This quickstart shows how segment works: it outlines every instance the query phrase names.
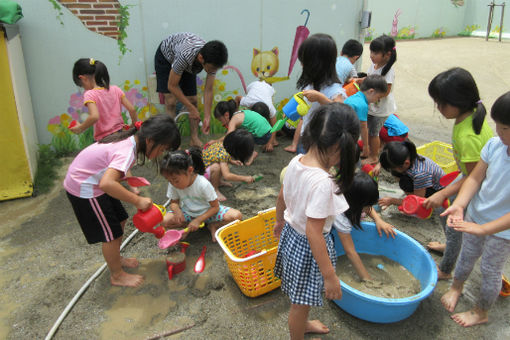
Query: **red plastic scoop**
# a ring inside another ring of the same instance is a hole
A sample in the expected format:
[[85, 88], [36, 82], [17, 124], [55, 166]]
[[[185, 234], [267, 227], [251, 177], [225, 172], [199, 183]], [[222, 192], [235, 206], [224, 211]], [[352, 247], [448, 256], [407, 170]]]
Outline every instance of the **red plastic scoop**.
[[203, 246], [202, 252], [201, 253], [195, 264], [195, 265], [194, 269], [195, 273], [202, 273], [205, 267], [205, 260], [206, 246]]
[[[166, 232], [162, 238], [158, 241], [158, 245], [160, 249], [165, 249], [178, 243], [184, 233], [188, 232], [189, 228], [188, 227], [186, 228], [181, 230], [177, 230], [173, 229], [166, 231]], [[205, 224], [203, 222], [198, 228], [202, 228]]]
[[441, 186], [445, 187], [447, 186], [457, 178], [460, 173], [460, 171], [453, 171], [441, 177], [439, 182]]
[[125, 177], [121, 180], [126, 180], [129, 185], [133, 187], [136, 187], [147, 186], [151, 184], [148, 180], [143, 177], [140, 177], [133, 176], [129, 177]]

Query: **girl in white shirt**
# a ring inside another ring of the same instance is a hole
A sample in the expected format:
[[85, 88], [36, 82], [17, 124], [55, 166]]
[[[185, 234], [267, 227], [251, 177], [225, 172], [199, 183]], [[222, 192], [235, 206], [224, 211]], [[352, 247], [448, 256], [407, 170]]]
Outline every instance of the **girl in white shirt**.
[[216, 243], [215, 233], [217, 229], [225, 224], [233, 221], [242, 219], [242, 214], [237, 210], [219, 204], [218, 198], [215, 190], [211, 183], [203, 175], [205, 171], [205, 167], [202, 157], [202, 152], [198, 147], [193, 147], [188, 150], [180, 150], [169, 153], [163, 159], [160, 166], [160, 172], [169, 182], [167, 193], [167, 197], [171, 199], [170, 208], [171, 212], [167, 213], [164, 217], [162, 225], [168, 227], [175, 228], [188, 226], [190, 232], [197, 230], [202, 223], [206, 223], [211, 233], [212, 241]]
[[[322, 306], [322, 291], [325, 290], [325, 297], [329, 299], [340, 299], [342, 295], [339, 278], [335, 274], [336, 255], [330, 231], [334, 217], [349, 208], [342, 194], [351, 184], [354, 174], [356, 159], [356, 144], [360, 131], [359, 120], [353, 109], [344, 104], [330, 103], [319, 108], [305, 128], [302, 139], [303, 146], [306, 152], [293, 158], [287, 168], [276, 204], [276, 219], [274, 227], [274, 236], [280, 239], [274, 271], [276, 276], [280, 278], [282, 291], [289, 296], [291, 304], [288, 320], [290, 339], [302, 339], [305, 333], [328, 333], [329, 329], [318, 320], [308, 320], [310, 306]], [[333, 177], [329, 172], [333, 165], [339, 169]]]

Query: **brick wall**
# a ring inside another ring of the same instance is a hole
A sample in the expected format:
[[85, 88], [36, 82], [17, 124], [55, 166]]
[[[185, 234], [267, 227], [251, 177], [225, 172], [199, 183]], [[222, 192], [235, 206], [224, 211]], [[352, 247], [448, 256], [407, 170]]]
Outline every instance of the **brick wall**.
[[119, 34], [117, 23], [119, 19], [119, 11], [118, 13], [119, 3], [117, 0], [59, 0], [57, 1], [70, 10], [73, 14], [79, 18], [86, 28], [94, 32], [116, 39], [118, 38]]

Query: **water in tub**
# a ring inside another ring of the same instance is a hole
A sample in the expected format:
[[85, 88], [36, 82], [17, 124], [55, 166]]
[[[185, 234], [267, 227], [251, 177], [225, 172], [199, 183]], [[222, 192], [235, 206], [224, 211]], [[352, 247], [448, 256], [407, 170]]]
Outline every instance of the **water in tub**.
[[420, 283], [407, 269], [398, 263], [384, 256], [378, 255], [359, 254], [364, 264], [372, 279], [369, 281], [361, 281], [354, 267], [349, 260], [346, 255], [338, 257], [336, 268], [336, 272], [341, 281], [362, 292], [374, 296], [386, 298], [403, 298], [412, 296], [421, 292]]

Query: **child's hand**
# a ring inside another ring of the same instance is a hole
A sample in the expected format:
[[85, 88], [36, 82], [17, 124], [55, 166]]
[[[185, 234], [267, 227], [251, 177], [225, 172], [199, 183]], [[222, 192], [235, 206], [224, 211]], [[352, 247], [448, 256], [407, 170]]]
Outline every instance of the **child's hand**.
[[276, 221], [273, 228], [273, 236], [277, 239], [279, 239], [282, 231], [285, 224], [285, 221]]
[[181, 210], [174, 212], [174, 219], [175, 223], [181, 224], [185, 223], [185, 218]]
[[380, 237], [382, 237], [382, 233], [383, 231], [386, 235], [386, 237], [389, 237], [391, 235], [392, 238], [395, 238], [396, 235], [395, 228], [394, 226], [384, 221], [380, 221], [379, 223], [376, 223], [376, 228], [378, 233]]
[[342, 298], [342, 293], [340, 283], [340, 281], [336, 275], [331, 275], [330, 277], [324, 278], [325, 296], [327, 299], [334, 300], [338, 300]]
[[68, 129], [72, 132], [76, 134], [79, 134], [83, 132], [82, 124], [78, 122], [76, 122], [78, 123], [74, 126]]
[[392, 197], [384, 197], [379, 199], [378, 203], [382, 210], [392, 205], [393, 204], [392, 200], [393, 201]]
[[239, 166], [243, 166], [244, 164], [239, 160], [233, 160], [233, 159], [229, 162], [231, 162], [231, 164]]
[[422, 205], [425, 209], [436, 208], [442, 206], [443, 201], [444, 203], [445, 198], [441, 192], [442, 191], [438, 191], [426, 199], [425, 200]]
[[374, 177], [378, 177], [381, 169], [381, 164], [379, 161], [374, 167], [372, 171]]
[[460, 221], [463, 221], [463, 217], [464, 209], [461, 207], [457, 205], [454, 204], [449, 207], [442, 213], [441, 212], [440, 216], [448, 216], [447, 220], [447, 224], [448, 226], [453, 227], [453, 223]]
[[139, 210], [143, 211], [147, 211], [151, 207], [153, 203], [151, 198], [147, 197], [143, 197], [139, 196], [135, 204], [135, 207]]
[[196, 219], [193, 219], [188, 225], [188, 227], [190, 232], [194, 232], [198, 230], [200, 226], [201, 222]]
[[321, 92], [314, 90], [304, 90], [303, 92], [303, 96], [307, 98], [310, 102], [318, 102], [321, 104], [325, 104], [331, 102], [331, 100], [323, 94]]
[[448, 226], [450, 226], [457, 231], [472, 234], [477, 236], [481, 236], [486, 235], [486, 229], [481, 225], [471, 222], [469, 222], [461, 220], [455, 220]]
[[265, 145], [264, 146], [263, 148], [264, 152], [272, 152], [274, 149], [273, 143], [271, 141], [269, 142]]
[[243, 176], [243, 181], [246, 183], [253, 183], [254, 181], [254, 177], [252, 176]]

